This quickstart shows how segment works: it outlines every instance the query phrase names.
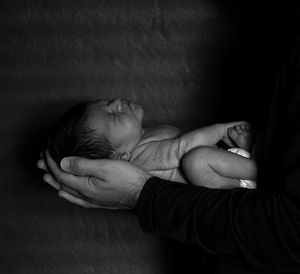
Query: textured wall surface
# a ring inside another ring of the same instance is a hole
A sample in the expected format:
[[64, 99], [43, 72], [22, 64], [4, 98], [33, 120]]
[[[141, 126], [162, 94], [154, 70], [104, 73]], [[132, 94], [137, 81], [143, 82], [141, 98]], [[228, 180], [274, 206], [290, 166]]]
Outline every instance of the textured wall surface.
[[259, 14], [254, 14], [255, 7], [243, 7], [229, 1], [226, 5], [220, 1], [141, 0], [37, 1], [0, 1], [0, 143], [1, 178], [0, 203], [0, 273], [131, 273], [193, 273], [192, 268], [198, 264], [197, 256], [201, 251], [197, 248], [142, 232], [135, 216], [127, 212], [112, 212], [108, 210], [88, 210], [80, 208], [58, 198], [55, 192], [42, 182], [41, 174], [35, 167], [39, 151], [44, 145], [48, 131], [67, 107], [86, 97], [108, 98], [120, 96], [133, 99], [145, 107], [145, 125], [165, 123], [173, 124], [186, 130], [222, 120], [252, 118], [254, 97], [264, 89], [256, 84], [262, 76], [267, 57], [263, 50], [265, 37], [269, 33], [258, 27]]

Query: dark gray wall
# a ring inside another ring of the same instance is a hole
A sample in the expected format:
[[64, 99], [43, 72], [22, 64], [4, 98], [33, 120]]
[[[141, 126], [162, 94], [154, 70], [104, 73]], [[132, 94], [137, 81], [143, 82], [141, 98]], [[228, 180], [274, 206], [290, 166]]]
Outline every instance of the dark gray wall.
[[218, 121], [249, 119], [257, 118], [258, 105], [252, 107], [268, 82], [267, 72], [270, 49], [266, 41], [272, 33], [268, 31], [268, 20], [261, 22], [262, 16], [261, 8], [225, 1], [176, 1], [116, 0], [100, 1], [0, 1], [0, 94], [0, 159], [1, 163], [0, 218], [0, 273], [154, 273], [192, 273], [193, 267], [198, 265], [199, 249], [142, 232], [135, 216], [127, 212], [112, 212], [108, 210], [85, 210], [58, 198], [53, 190], [42, 182], [42, 174], [35, 167], [38, 153], [45, 143], [47, 132], [66, 108], [86, 97], [123, 97], [133, 99], [144, 106], [146, 112], [145, 125], [169, 123], [187, 130]]

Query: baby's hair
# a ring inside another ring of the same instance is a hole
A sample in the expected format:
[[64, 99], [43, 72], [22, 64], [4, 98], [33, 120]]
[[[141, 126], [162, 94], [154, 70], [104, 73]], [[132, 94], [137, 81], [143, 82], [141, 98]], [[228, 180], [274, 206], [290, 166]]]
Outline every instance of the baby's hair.
[[90, 107], [101, 100], [89, 100], [87, 99], [80, 102], [68, 110], [64, 113], [50, 137], [48, 143], [48, 147], [50, 154], [57, 163], [60, 163], [61, 159], [68, 156], [78, 156], [93, 159], [98, 159], [109, 158], [115, 153], [115, 148], [104, 135], [97, 134], [94, 129], [89, 128], [86, 124]]

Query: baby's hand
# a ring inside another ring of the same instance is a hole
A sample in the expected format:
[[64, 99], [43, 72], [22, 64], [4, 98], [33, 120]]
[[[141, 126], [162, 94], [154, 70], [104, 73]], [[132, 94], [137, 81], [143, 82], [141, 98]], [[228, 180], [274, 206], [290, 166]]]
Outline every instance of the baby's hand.
[[244, 121], [237, 121], [233, 122], [221, 124], [222, 128], [223, 135], [222, 140], [222, 141], [230, 147], [236, 147], [237, 145], [232, 138], [228, 135], [228, 131], [230, 128], [234, 128], [236, 126], [245, 125], [249, 125], [251, 128], [251, 126], [248, 122]]
[[248, 123], [246, 123], [242, 124], [236, 125], [227, 129], [227, 135], [237, 147], [250, 151], [252, 146], [252, 137], [253, 139], [252, 129], [251, 125]]

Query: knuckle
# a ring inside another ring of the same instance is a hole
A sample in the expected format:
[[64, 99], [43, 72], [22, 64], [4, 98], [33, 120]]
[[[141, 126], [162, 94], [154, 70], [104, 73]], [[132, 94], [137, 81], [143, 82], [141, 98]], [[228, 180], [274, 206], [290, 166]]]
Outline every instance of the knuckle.
[[90, 198], [93, 193], [93, 183], [91, 181], [90, 177], [86, 177], [85, 180], [84, 182], [83, 180], [83, 184], [80, 191], [83, 196]]
[[59, 181], [61, 184], [63, 182], [64, 176], [63, 178], [62, 174], [58, 173], [60, 174], [58, 174], [55, 176], [58, 182]]
[[93, 177], [88, 176], [87, 179], [86, 184], [88, 192], [89, 191], [90, 191], [94, 190], [95, 186], [95, 181]]

